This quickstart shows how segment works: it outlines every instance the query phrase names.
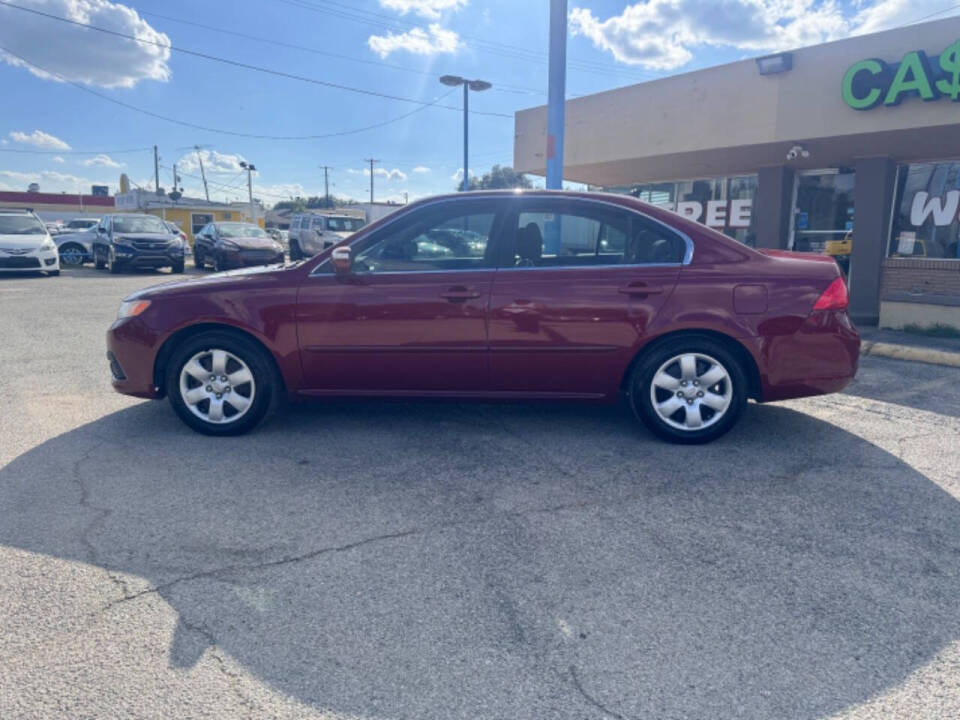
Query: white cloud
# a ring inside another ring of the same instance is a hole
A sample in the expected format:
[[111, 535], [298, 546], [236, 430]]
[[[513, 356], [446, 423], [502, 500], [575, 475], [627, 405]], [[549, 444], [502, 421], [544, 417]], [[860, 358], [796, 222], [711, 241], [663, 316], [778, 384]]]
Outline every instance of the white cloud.
[[64, 158], [60, 156], [54, 156], [52, 159], [55, 163], [62, 164], [66, 162]]
[[[408, 177], [407, 174], [396, 168], [389, 170], [379, 167], [374, 169], [374, 177], [381, 177], [389, 181], [399, 180], [400, 181], [406, 181]], [[369, 178], [370, 173], [369, 168], [366, 168], [361, 172]]]
[[412, 172], [416, 174], [425, 174], [431, 172], [431, 168], [421, 165], [420, 165], [413, 168]]
[[[96, 86], [132, 88], [143, 79], [167, 81], [171, 74], [168, 64], [170, 53], [168, 48], [108, 35], [0, 5], [0, 44], [29, 61], [70, 80]], [[94, 25], [163, 45], [171, 44], [168, 36], [155, 30], [130, 7], [107, 0], [20, 0], [19, 4], [34, 7], [46, 13], [67, 18], [80, 23]], [[26, 67], [34, 75], [47, 79], [57, 79], [42, 71], [31, 67], [12, 55], [0, 51], [0, 59], [12, 65]]]
[[[457, 170], [454, 174], [450, 176], [450, 179], [457, 182], [462, 182], [464, 173], [463, 172], [463, 167], [457, 169]], [[471, 170], [469, 174], [471, 178], [477, 177], [475, 173]]]
[[[766, 52], [814, 44], [849, 35], [858, 23], [853, 16], [846, 16], [833, 0], [724, 0], [714, 3], [705, 3], [700, 0], [648, 0], [627, 6], [621, 14], [600, 21], [588, 8], [574, 8], [570, 14], [571, 33], [589, 38], [597, 47], [610, 52], [619, 61], [656, 70], [676, 69], [691, 60], [695, 49], [703, 46], [730, 47], [742, 50]], [[880, 0], [875, 6], [903, 2], [903, 0]], [[912, 10], [917, 8], [917, 0], [908, 0]]]
[[116, 191], [116, 182], [77, 176], [57, 171], [23, 172], [3, 170], [0, 174], [0, 185], [4, 189], [25, 191], [30, 183], [38, 183], [42, 192], [61, 193], [90, 193], [92, 185], [108, 185], [112, 193]]
[[[202, 159], [205, 173], [209, 175], [226, 174], [235, 174], [244, 170], [239, 163], [246, 160], [241, 154], [233, 154], [221, 153], [216, 150], [199, 150], [199, 154]], [[180, 157], [177, 163], [178, 171], [186, 173], [199, 173], [200, 167], [197, 152], [192, 151]]]
[[[960, 14], [960, 7], [943, 7], [948, 4], [940, 0], [881, 0], [861, 8], [854, 18], [851, 34], [863, 34], [888, 29], [923, 19], [932, 20]], [[864, 2], [857, 5], [866, 5]]]
[[59, 150], [69, 150], [70, 146], [64, 141], [50, 134], [44, 132], [37, 129], [30, 133], [15, 131], [9, 132], [9, 138], [18, 143], [30, 145], [41, 148]]
[[380, 0], [380, 5], [385, 8], [397, 11], [402, 15], [412, 12], [427, 19], [436, 20], [441, 17], [442, 12], [449, 10], [458, 10], [467, 5], [468, 0]]
[[81, 164], [87, 167], [101, 167], [118, 168], [123, 167], [123, 163], [119, 163], [115, 161], [106, 154], [99, 154], [91, 158], [84, 160]]
[[419, 55], [429, 55], [455, 52], [459, 46], [459, 36], [455, 31], [447, 29], [436, 23], [431, 23], [427, 31], [418, 26], [404, 33], [396, 34], [388, 32], [386, 36], [371, 35], [368, 39], [368, 46], [383, 59], [395, 51], [404, 51]]

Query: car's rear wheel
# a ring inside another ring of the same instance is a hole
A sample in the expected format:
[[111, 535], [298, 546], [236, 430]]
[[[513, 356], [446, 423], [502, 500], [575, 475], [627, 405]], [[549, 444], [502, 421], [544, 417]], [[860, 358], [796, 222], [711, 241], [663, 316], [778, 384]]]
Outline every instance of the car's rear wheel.
[[241, 434], [250, 430], [260, 422], [270, 407], [276, 382], [271, 362], [262, 349], [251, 340], [228, 332], [212, 331], [189, 339], [176, 348], [167, 367], [166, 386], [170, 402], [180, 418], [193, 429], [204, 434], [223, 436]]
[[81, 266], [86, 258], [86, 252], [82, 245], [75, 243], [66, 243], [58, 249], [61, 264], [71, 267], [77, 267]]
[[730, 430], [736, 423], [742, 413], [747, 397], [747, 377], [739, 360], [724, 344], [709, 337], [691, 336], [675, 338], [655, 347], [640, 359], [631, 376], [630, 399], [634, 412], [653, 433], [671, 442], [690, 444], [710, 442]]

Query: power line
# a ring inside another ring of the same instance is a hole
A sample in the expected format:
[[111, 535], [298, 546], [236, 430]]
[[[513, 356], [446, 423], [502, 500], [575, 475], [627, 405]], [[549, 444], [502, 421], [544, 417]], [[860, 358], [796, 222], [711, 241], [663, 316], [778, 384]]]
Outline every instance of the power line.
[[[314, 54], [343, 60], [418, 74], [424, 76], [438, 78], [439, 74], [433, 72], [375, 60], [322, 50], [316, 48], [295, 44], [218, 27], [148, 11], [138, 10], [141, 15], [165, 20], [223, 34]], [[545, 95], [544, 91], [500, 83], [493, 84], [495, 90], [517, 94], [528, 94]]]
[[[100, 27], [10, 3], [5, 0], [0, 0], [1, 5], [57, 21], [146, 44], [228, 65], [266, 74], [316, 85], [376, 97], [421, 105], [435, 104], [415, 99], [344, 85], [250, 64], [171, 45]], [[513, 119], [511, 114], [488, 112], [477, 112], [474, 114], [503, 117]], [[444, 105], [435, 106], [462, 112], [462, 108]]]
[[455, 89], [443, 94], [432, 101], [394, 118], [364, 127], [324, 134], [296, 136], [285, 136], [245, 133], [196, 124], [151, 111], [111, 97], [36, 64], [1, 45], [0, 50], [7, 53], [28, 65], [52, 76], [82, 91], [114, 104], [139, 113], [174, 124], [198, 130], [237, 137], [267, 140], [314, 140], [351, 135], [386, 126], [400, 121], [430, 107], [445, 107], [437, 104], [451, 94]]

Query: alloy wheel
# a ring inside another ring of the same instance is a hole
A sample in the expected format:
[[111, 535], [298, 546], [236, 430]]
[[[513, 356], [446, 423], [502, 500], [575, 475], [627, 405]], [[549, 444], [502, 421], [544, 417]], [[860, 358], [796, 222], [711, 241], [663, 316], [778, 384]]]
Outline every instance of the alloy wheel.
[[83, 264], [85, 253], [79, 246], [71, 244], [59, 249], [59, 253], [60, 261], [65, 265], [73, 267], [77, 267]]
[[653, 376], [650, 388], [651, 403], [655, 412], [664, 423], [676, 429], [689, 432], [698, 431], [716, 424], [727, 412], [733, 399], [733, 387], [730, 373], [721, 363], [711, 356], [702, 353], [684, 352], [664, 362]]
[[180, 373], [180, 393], [186, 407], [197, 417], [206, 422], [222, 425], [234, 423], [244, 416], [253, 404], [256, 391], [256, 383], [252, 372], [245, 361], [236, 355], [223, 349], [208, 349], [195, 353], [183, 366]]

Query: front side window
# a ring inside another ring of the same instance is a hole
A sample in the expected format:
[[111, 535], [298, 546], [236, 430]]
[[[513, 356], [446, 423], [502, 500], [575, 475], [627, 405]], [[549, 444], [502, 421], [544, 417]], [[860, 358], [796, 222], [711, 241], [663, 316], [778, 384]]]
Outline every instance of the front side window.
[[904, 258], [929, 258], [955, 260], [960, 259], [960, 219], [960, 162], [924, 163], [901, 166], [899, 170], [892, 231], [888, 252], [889, 257]]
[[429, 208], [413, 213], [413, 217], [393, 223], [375, 235], [371, 245], [360, 250], [355, 256], [354, 270], [361, 273], [412, 272], [479, 269], [493, 266], [487, 254], [496, 215], [495, 208], [488, 206], [467, 210], [449, 207]]
[[580, 202], [549, 201], [544, 203], [532, 203], [519, 212], [514, 230], [514, 249], [512, 262], [514, 267], [572, 267], [629, 264], [660, 264], [681, 262], [684, 256], [685, 244], [682, 238], [655, 222], [628, 211]]

